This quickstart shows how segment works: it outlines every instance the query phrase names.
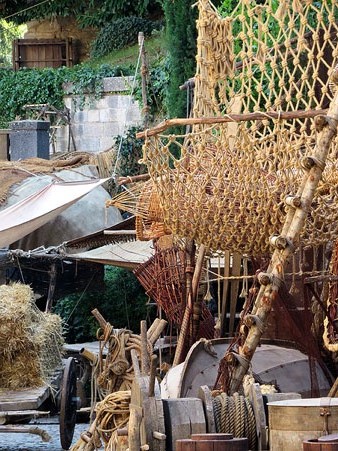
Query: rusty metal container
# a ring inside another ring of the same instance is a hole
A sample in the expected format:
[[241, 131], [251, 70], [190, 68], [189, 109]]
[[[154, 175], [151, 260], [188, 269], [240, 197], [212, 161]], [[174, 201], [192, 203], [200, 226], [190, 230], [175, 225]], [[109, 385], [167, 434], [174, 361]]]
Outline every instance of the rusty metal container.
[[337, 420], [338, 414], [338, 398], [329, 398], [298, 399], [287, 400], [268, 403], [269, 423], [269, 431], [270, 451], [298, 451], [303, 449], [303, 443], [307, 441], [316, 439], [324, 435], [338, 432], [338, 424]]

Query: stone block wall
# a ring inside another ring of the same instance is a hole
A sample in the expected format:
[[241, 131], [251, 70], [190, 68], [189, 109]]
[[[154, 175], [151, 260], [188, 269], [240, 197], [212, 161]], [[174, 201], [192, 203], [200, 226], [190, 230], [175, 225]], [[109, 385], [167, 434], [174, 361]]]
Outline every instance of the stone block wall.
[[[69, 94], [65, 96], [65, 105], [70, 109], [71, 117], [71, 127], [77, 151], [91, 152], [95, 153], [104, 151], [111, 148], [117, 136], [124, 135], [129, 127], [141, 124], [141, 111], [137, 102], [129, 94], [132, 81], [132, 77], [115, 77], [104, 79], [103, 86], [103, 94], [101, 99], [97, 100], [90, 99], [86, 102], [87, 106], [83, 109], [79, 110], [77, 106], [78, 102], [76, 97]], [[66, 152], [68, 149], [69, 131], [68, 126], [63, 126], [56, 130], [54, 143], [51, 147], [51, 153], [55, 152]], [[70, 151], [75, 150], [71, 144]]]

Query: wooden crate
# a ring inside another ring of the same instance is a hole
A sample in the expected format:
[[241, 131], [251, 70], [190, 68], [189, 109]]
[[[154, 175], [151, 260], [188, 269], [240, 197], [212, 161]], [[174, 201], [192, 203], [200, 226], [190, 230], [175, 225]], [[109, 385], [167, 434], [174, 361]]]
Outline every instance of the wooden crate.
[[63, 66], [72, 66], [74, 62], [73, 53], [73, 44], [71, 39], [64, 40], [50, 39], [18, 39], [13, 41], [13, 66], [15, 70], [17, 70], [23, 67], [32, 68], [38, 68], [51, 67], [55, 68]]

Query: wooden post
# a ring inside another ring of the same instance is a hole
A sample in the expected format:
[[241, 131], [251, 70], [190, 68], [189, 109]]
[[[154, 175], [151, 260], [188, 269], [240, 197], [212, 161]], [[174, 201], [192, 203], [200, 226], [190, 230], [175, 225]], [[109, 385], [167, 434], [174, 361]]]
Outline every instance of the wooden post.
[[142, 97], [143, 107], [142, 111], [144, 116], [144, 126], [147, 127], [149, 122], [149, 107], [147, 103], [147, 86], [148, 72], [148, 68], [146, 60], [146, 54], [144, 44], [144, 33], [139, 31], [138, 38], [138, 43], [140, 48], [141, 56], [141, 69], [142, 91]]
[[142, 418], [142, 413], [140, 407], [136, 406], [130, 404], [130, 413], [128, 431], [128, 437], [129, 451], [140, 451], [141, 446], [140, 427], [141, 422]]
[[193, 240], [187, 239], [186, 244], [186, 302], [184, 314], [181, 325], [180, 333], [177, 344], [174, 358], [173, 362], [173, 366], [174, 366], [180, 363], [184, 360], [184, 350], [186, 343], [186, 341], [189, 336], [190, 323], [192, 311], [192, 281], [194, 270], [195, 249], [195, 245]]
[[45, 312], [51, 312], [55, 292], [56, 284], [57, 271], [56, 268], [56, 264], [55, 262], [51, 264], [50, 272], [49, 273], [50, 277], [48, 293], [46, 305]]
[[[303, 160], [302, 165], [306, 171], [303, 177], [302, 182], [295, 196], [300, 199], [299, 206], [289, 207], [284, 226], [280, 237], [270, 240], [275, 247], [267, 273], [257, 275], [261, 285], [253, 310], [255, 318], [250, 327], [243, 345], [239, 350], [240, 364], [234, 352], [226, 353], [224, 359], [235, 366], [229, 390], [230, 395], [238, 391], [244, 376], [248, 371], [251, 360], [266, 326], [272, 305], [276, 298], [283, 279], [284, 269], [299, 244], [299, 237], [303, 227], [325, 165], [331, 142], [337, 133], [338, 115], [338, 88], [326, 116], [318, 116], [315, 120], [317, 131], [316, 145], [313, 151], [313, 155], [306, 156]], [[338, 73], [335, 69], [332, 78], [333, 83], [337, 86], [338, 82]]]
[[147, 337], [147, 328], [146, 321], [142, 319], [140, 328], [141, 330], [141, 373], [144, 375], [148, 375], [150, 370], [150, 360], [147, 345], [148, 342]]
[[202, 243], [199, 248], [198, 254], [192, 281], [192, 297], [193, 313], [192, 322], [191, 345], [196, 341], [198, 336], [200, 323], [201, 314], [202, 306], [202, 299], [198, 299], [198, 289], [204, 261], [206, 250], [205, 246]]
[[102, 329], [104, 329], [107, 324], [107, 322], [101, 314], [97, 308], [96, 308], [91, 311], [91, 312], [94, 317], [95, 317], [99, 324]]

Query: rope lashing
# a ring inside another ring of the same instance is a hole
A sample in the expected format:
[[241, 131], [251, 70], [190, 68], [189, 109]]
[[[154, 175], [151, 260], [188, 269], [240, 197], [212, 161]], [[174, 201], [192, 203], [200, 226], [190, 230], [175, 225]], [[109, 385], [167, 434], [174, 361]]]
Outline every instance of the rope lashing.
[[217, 433], [230, 433], [235, 437], [244, 437], [248, 438], [249, 445], [249, 449], [256, 449], [257, 438], [255, 418], [253, 410], [249, 400], [245, 397], [237, 393], [232, 396], [228, 396], [226, 393], [222, 393], [213, 399], [213, 410], [216, 428]]

